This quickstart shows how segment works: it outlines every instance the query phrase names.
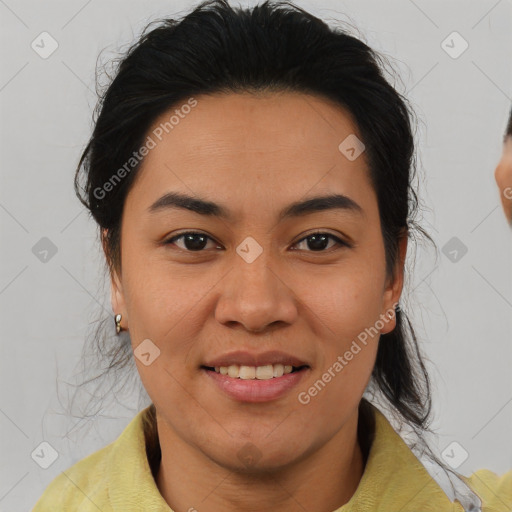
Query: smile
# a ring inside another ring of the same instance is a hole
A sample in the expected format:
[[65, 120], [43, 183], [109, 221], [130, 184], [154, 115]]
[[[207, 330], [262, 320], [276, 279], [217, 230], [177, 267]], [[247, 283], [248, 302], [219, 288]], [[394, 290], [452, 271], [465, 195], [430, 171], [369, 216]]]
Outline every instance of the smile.
[[201, 370], [222, 393], [232, 399], [239, 402], [266, 402], [282, 398], [293, 388], [298, 385], [310, 370], [308, 365], [297, 367], [289, 365], [276, 364], [255, 367], [249, 366], [230, 365], [229, 367], [201, 367]]

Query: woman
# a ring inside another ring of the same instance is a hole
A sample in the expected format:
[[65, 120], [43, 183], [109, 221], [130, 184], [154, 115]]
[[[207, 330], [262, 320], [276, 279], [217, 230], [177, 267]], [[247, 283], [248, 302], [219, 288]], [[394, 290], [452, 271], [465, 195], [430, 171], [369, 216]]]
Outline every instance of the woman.
[[[117, 440], [58, 475], [38, 501], [34, 512], [63, 510], [168, 511], [310, 510], [320, 512], [374, 510], [420, 511], [509, 510], [512, 506], [512, 471], [501, 477], [484, 470], [466, 478], [449, 471], [421, 442], [430, 416], [429, 380], [412, 329], [399, 306], [408, 240], [414, 230], [425, 234], [413, 219], [418, 201], [413, 187], [414, 147], [408, 104], [384, 78], [377, 55], [359, 40], [290, 4], [265, 4], [246, 10], [235, 10], [220, 0], [204, 3], [179, 22], [168, 20], [142, 37], [127, 53], [101, 102], [93, 135], [81, 158], [76, 179], [77, 193], [98, 224], [111, 277], [112, 303], [118, 337], [114, 362], [131, 353], [152, 404], [136, 415]], [[380, 396], [392, 412], [420, 435], [415, 447], [422, 464], [371, 400]], [[85, 195], [80, 194], [79, 180], [85, 178]]]

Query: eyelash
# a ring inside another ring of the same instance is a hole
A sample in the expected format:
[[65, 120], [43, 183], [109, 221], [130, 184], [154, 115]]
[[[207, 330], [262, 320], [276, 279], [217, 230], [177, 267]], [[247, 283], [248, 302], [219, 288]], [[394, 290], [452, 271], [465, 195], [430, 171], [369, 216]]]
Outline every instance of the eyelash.
[[[333, 239], [339, 246], [348, 248], [352, 248], [352, 244], [349, 243], [342, 240], [338, 237], [330, 233], [325, 232], [321, 231], [316, 231], [306, 235], [306, 236], [296, 242], [294, 245], [296, 245], [304, 241], [313, 236], [318, 235], [327, 235], [327, 237]], [[202, 232], [188, 231], [176, 235], [164, 242], [164, 245], [171, 245], [177, 240], [182, 238], [187, 235], [201, 235], [213, 241], [215, 240]], [[192, 251], [185, 249], [177, 248], [185, 252], [193, 253], [197, 253], [204, 252], [204, 249], [199, 251]], [[324, 253], [329, 252], [328, 250], [314, 251], [308, 250], [305, 252], [318, 253]]]

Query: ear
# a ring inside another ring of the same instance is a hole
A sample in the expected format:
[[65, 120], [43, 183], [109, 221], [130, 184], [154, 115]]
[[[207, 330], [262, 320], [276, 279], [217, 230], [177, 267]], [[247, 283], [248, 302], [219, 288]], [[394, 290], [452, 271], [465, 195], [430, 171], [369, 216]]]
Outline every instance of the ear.
[[121, 278], [118, 274], [117, 271], [111, 263], [106, 242], [107, 230], [103, 229], [102, 232], [102, 244], [105, 255], [109, 263], [111, 286], [111, 304], [114, 315], [122, 314], [121, 326], [126, 330], [128, 327], [128, 318], [127, 313]]
[[407, 231], [403, 231], [398, 243], [398, 251], [393, 276], [389, 279], [384, 292], [383, 301], [383, 309], [381, 317], [385, 326], [380, 330], [381, 334], [386, 334], [392, 331], [396, 326], [396, 317], [395, 310], [398, 304], [402, 292], [404, 280], [404, 269], [407, 249], [408, 239]]

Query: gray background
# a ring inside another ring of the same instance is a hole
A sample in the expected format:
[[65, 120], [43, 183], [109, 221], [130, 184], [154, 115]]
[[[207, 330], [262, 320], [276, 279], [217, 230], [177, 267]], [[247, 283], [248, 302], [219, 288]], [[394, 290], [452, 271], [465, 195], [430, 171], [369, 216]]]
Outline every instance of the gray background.
[[[100, 62], [105, 62], [132, 43], [144, 25], [155, 17], [183, 15], [196, 1], [45, 1], [0, 0], [1, 51], [0, 102], [1, 108], [0, 251], [1, 378], [0, 427], [1, 460], [0, 511], [28, 511], [52, 479], [71, 464], [114, 440], [148, 397], [138, 395], [136, 382], [87, 422], [65, 416], [63, 407], [73, 391], [65, 382], [76, 382], [86, 330], [100, 315], [112, 312], [107, 285], [103, 282], [102, 259], [95, 227], [74, 195], [72, 184], [75, 167], [91, 131], [91, 113], [95, 104], [94, 73], [97, 56], [104, 49]], [[440, 454], [454, 440], [470, 454], [458, 470], [465, 475], [484, 467], [501, 474], [512, 468], [512, 371], [512, 235], [503, 215], [493, 173], [501, 152], [502, 139], [512, 98], [512, 1], [396, 1], [300, 1], [296, 3], [326, 20], [351, 20], [369, 45], [391, 57], [404, 82], [395, 86], [410, 99], [421, 121], [418, 133], [421, 195], [424, 205], [423, 223], [439, 247], [438, 256], [427, 246], [418, 246], [415, 271], [408, 281], [404, 304], [416, 327], [434, 382], [434, 428], [439, 436], [431, 441]], [[51, 56], [44, 60], [30, 46], [42, 31], [48, 31], [60, 46]], [[455, 30], [469, 43], [469, 48], [456, 60], [446, 53], [440, 43]], [[51, 444], [60, 457], [44, 470], [30, 456], [44, 440]], [[32, 249], [44, 236], [51, 240], [58, 251], [45, 262], [39, 260]], [[453, 261], [447, 256], [451, 238], [468, 252]]]

